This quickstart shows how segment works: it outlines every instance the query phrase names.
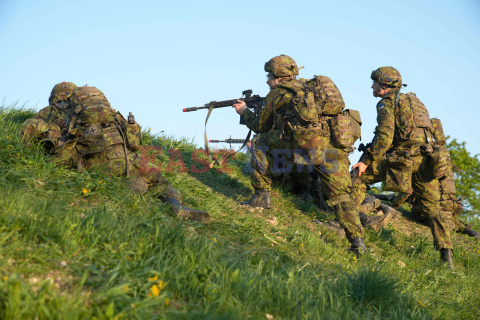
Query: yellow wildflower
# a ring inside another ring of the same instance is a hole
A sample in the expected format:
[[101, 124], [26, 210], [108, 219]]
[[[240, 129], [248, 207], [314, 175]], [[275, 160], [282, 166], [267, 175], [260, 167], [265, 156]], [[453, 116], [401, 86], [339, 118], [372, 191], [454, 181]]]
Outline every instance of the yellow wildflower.
[[4, 283], [5, 282], [8, 280], [8, 276], [4, 276], [3, 279]]
[[84, 188], [82, 188], [82, 192], [84, 196], [85, 195], [88, 193], [88, 190]]
[[157, 297], [158, 297], [158, 296], [160, 292], [160, 291], [157, 285], [154, 284], [154, 286], [153, 284], [150, 290], [151, 290], [151, 295], [149, 293], [149, 296], [154, 295], [152, 296]]
[[123, 288], [124, 292], [127, 292], [129, 289], [128, 285], [125, 285]]
[[160, 282], [159, 280], [157, 285], [159, 289], [159, 290], [163, 290], [163, 289], [165, 286], [164, 282], [162, 281], [164, 280], [160, 280]]
[[425, 307], [425, 306], [419, 299], [418, 302], [421, 307]]
[[216, 236], [214, 239], [215, 244], [217, 241]]
[[154, 282], [158, 280], [158, 276], [157, 275], [153, 277], [149, 277], [148, 280]]
[[356, 257], [354, 255], [353, 260], [356, 260]]
[[164, 301], [164, 305], [167, 306], [169, 305], [169, 298], [165, 298]]
[[302, 243], [300, 243], [300, 247], [304, 247], [304, 244]]
[[101, 183], [99, 184], [103, 183], [103, 181], [102, 179], [99, 183]]

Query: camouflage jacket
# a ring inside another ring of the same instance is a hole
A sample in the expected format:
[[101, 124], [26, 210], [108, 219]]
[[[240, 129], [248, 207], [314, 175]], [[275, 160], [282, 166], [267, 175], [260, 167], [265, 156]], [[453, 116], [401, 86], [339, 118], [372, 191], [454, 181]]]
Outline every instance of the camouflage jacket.
[[[289, 113], [293, 112], [290, 107], [294, 92], [280, 86], [274, 86], [266, 96], [264, 108], [257, 114], [248, 109], [245, 109], [244, 116], [247, 127], [257, 133], [267, 132], [273, 129], [282, 130], [285, 121], [285, 117], [288, 117]], [[294, 82], [299, 80], [290, 80]]]
[[69, 111], [69, 107], [68, 103], [64, 102], [55, 103], [44, 108], [39, 111], [34, 117], [34, 119], [41, 119], [48, 123], [58, 125], [64, 135], [68, 130], [68, 126], [71, 119], [71, 112]]
[[48, 139], [54, 143], [68, 132], [68, 127], [71, 117], [67, 102], [62, 102], [58, 103], [55, 103], [42, 109], [35, 115], [33, 119], [27, 119], [22, 125], [22, 136], [24, 141], [29, 141], [33, 139], [39, 140], [44, 139], [48, 136]]
[[373, 161], [380, 160], [389, 150], [393, 149], [402, 150], [407, 149], [413, 154], [419, 154], [420, 146], [426, 142], [424, 135], [413, 132], [412, 136], [407, 138], [402, 134], [405, 130], [404, 126], [408, 121], [404, 117], [411, 117], [410, 102], [405, 94], [399, 92], [399, 99], [396, 111], [395, 106], [395, 100], [398, 90], [392, 90], [384, 97], [379, 101], [376, 107], [377, 111], [377, 125], [371, 147], [367, 151], [366, 156], [361, 161], [368, 165]]

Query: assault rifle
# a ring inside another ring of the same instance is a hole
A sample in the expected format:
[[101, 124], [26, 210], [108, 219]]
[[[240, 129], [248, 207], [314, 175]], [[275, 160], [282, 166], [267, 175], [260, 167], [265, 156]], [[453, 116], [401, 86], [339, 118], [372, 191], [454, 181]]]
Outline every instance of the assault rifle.
[[358, 152], [359, 151], [364, 153], [367, 149], [369, 149], [372, 144], [373, 143], [367, 143], [366, 145], [362, 143], [361, 143], [358, 148]]
[[[253, 109], [263, 106], [265, 98], [258, 95], [252, 95], [253, 91], [249, 89], [242, 91], [242, 98], [220, 101], [212, 101], [208, 103], [201, 107], [184, 108], [182, 112], [187, 112], [196, 111], [202, 109], [208, 109], [208, 111], [205, 122], [205, 147], [208, 157], [209, 155], [209, 151], [208, 144], [209, 140], [207, 139], [206, 128], [207, 123], [211, 113], [213, 109], [231, 106], [239, 102], [236, 100], [240, 100], [245, 102], [247, 107]], [[243, 148], [250, 139], [251, 131], [250, 130], [242, 146], [237, 152]], [[240, 124], [245, 124], [243, 116], [240, 116]]]
[[[247, 107], [251, 109], [254, 109], [260, 106], [262, 106], [265, 99], [265, 97], [261, 97], [258, 95], [252, 95], [253, 92], [252, 89], [242, 91], [242, 97], [238, 99], [234, 99], [221, 101], [212, 101], [208, 103], [201, 107], [184, 108], [182, 112], [188, 112], [195, 111], [203, 109], [209, 109], [209, 113], [207, 116], [207, 121], [210, 114], [213, 109], [231, 106], [239, 102], [236, 100], [240, 100], [245, 102]], [[240, 118], [240, 124], [245, 124], [244, 120], [242, 115]]]
[[248, 140], [244, 139], [232, 139], [230, 136], [230, 138], [223, 140], [209, 140], [209, 142], [214, 143], [227, 143], [231, 146], [229, 147], [232, 148], [232, 144], [239, 144], [246, 145], [248, 142]]
[[241, 144], [245, 143], [245, 139], [237, 139], [227, 138], [229, 139], [221, 140], [209, 140], [210, 143], [220, 143], [237, 144]]
[[[367, 143], [366, 145], [362, 143], [361, 143], [358, 148], [358, 151], [363, 152], [361, 156], [360, 157], [359, 162], [362, 161], [364, 155], [366, 150], [371, 147], [371, 143]], [[358, 168], [356, 168], [352, 170], [351, 169], [350, 174], [352, 177], [357, 176], [358, 176]]]

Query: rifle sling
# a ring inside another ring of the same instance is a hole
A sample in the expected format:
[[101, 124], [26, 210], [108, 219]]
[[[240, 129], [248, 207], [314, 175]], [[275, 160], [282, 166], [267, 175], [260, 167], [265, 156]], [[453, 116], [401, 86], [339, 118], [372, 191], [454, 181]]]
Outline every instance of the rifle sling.
[[[209, 149], [209, 147], [207, 135], [207, 123], [212, 112], [214, 108], [213, 106], [210, 106], [206, 117], [205, 124], [204, 139], [206, 154], [208, 158], [212, 159], [212, 163], [210, 164], [210, 168], [211, 168], [216, 164], [220, 165], [218, 161], [218, 159], [213, 156], [210, 156]], [[224, 161], [228, 160], [229, 158], [237, 153], [244, 148], [250, 139], [252, 130], [250, 129], [244, 142], [242, 146], [234, 153], [227, 156]]]

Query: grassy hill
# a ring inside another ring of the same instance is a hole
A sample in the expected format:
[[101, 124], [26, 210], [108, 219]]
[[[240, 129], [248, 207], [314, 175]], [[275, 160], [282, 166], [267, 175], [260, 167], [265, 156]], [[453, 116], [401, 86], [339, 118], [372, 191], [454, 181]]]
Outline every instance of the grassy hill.
[[[300, 200], [291, 194], [288, 186], [273, 189], [274, 208], [270, 210], [251, 210], [238, 204], [252, 195], [249, 177], [241, 171], [246, 162], [244, 154], [229, 162], [231, 172], [220, 173], [213, 169], [205, 173], [164, 173], [166, 177], [182, 192], [186, 206], [207, 210], [212, 217], [208, 223], [184, 221], [174, 216], [168, 206], [151, 196], [139, 196], [126, 189], [124, 181], [99, 171], [79, 173], [56, 166], [37, 146], [26, 147], [19, 139], [19, 127], [24, 120], [34, 115], [33, 110], [4, 105], [0, 111], [0, 319], [478, 319], [480, 315], [480, 247], [478, 241], [459, 234], [453, 234], [455, 270], [451, 271], [439, 262], [439, 254], [434, 249], [429, 229], [408, 219], [408, 213], [379, 232], [366, 229], [365, 240], [369, 253], [359, 260], [346, 251], [350, 244], [344, 239], [337, 239], [334, 233], [312, 222], [313, 219], [326, 220], [333, 217], [317, 209], [313, 203]], [[188, 168], [192, 165], [191, 154], [196, 147], [184, 139], [152, 135], [145, 131], [145, 144], [162, 146], [164, 151], [160, 159], [165, 165], [169, 160], [167, 149], [181, 149]], [[480, 220], [470, 221], [479, 231]]]

